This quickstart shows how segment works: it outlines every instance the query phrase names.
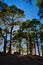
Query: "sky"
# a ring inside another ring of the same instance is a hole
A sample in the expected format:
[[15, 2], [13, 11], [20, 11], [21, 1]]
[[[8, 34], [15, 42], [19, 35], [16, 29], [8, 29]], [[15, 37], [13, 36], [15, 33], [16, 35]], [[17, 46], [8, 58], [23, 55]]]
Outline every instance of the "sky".
[[15, 5], [19, 8], [24, 11], [25, 15], [24, 19], [22, 20], [29, 20], [27, 19], [32, 20], [34, 18], [38, 19], [42, 22], [40, 23], [43, 23], [42, 20], [41, 21], [38, 15], [37, 16], [38, 12], [38, 8], [36, 6], [36, 0], [33, 0], [32, 5], [33, 3], [33, 7], [31, 4], [24, 2], [24, 0], [5, 0], [3, 1], [9, 5], [9, 6], [14, 5]]

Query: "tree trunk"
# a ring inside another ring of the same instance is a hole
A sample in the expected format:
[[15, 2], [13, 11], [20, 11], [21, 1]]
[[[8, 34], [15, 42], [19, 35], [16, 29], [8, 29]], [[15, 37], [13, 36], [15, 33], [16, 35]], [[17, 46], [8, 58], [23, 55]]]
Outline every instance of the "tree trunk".
[[43, 57], [43, 48], [42, 43], [41, 41], [41, 47], [42, 55]]
[[29, 37], [30, 49], [30, 55], [32, 55], [32, 48], [31, 39], [30, 34], [29, 32]]
[[35, 36], [37, 45], [38, 51], [39, 56], [40, 56], [39, 45], [37, 33], [36, 25], [35, 27], [35, 33], [36, 31]]
[[19, 55], [21, 52], [21, 41], [19, 41]]
[[43, 55], [43, 45], [42, 47], [42, 57]]
[[6, 39], [4, 37], [4, 55], [6, 52]]
[[28, 42], [27, 44], [27, 56], [28, 54]]
[[34, 43], [35, 54], [33, 55], [36, 55], [36, 44]]
[[38, 51], [39, 57], [40, 55], [39, 46], [37, 34], [36, 35], [36, 40]]
[[12, 38], [12, 32], [14, 25], [14, 21], [12, 16], [12, 22], [13, 24], [11, 28], [10, 39], [10, 44], [8, 53], [11, 54], [11, 50]]
[[10, 42], [9, 49], [8, 53], [11, 54], [11, 49], [12, 37], [12, 30], [11, 28], [10, 38]]
[[4, 37], [4, 55], [6, 53], [6, 49], [7, 39], [7, 34], [6, 32], [6, 37]]
[[31, 41], [30, 44], [30, 55], [32, 55], [32, 50]]
[[39, 45], [38, 41], [37, 43], [38, 51], [39, 56], [40, 56]]

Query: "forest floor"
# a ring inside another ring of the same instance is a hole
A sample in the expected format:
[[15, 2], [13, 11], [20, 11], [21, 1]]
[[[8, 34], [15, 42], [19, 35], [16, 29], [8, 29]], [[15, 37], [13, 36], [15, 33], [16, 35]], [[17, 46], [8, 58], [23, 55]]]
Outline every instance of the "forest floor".
[[35, 56], [27, 55], [29, 56], [23, 55], [25, 56], [15, 55], [2, 55], [4, 56], [0, 56], [0, 65], [43, 65], [43, 57]]

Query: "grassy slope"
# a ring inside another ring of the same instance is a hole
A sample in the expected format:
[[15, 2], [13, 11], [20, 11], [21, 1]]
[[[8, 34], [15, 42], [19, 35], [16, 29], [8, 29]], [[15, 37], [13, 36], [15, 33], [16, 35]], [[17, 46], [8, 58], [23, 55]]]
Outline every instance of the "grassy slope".
[[0, 65], [43, 65], [43, 57], [33, 56], [23, 56], [11, 55], [8, 55], [4, 56], [0, 56]]

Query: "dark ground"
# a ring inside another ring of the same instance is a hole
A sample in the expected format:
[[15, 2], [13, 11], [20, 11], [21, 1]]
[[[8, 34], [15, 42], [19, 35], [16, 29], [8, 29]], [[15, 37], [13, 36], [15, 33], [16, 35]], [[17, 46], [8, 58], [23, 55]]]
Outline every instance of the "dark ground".
[[0, 65], [43, 65], [43, 57], [33, 56], [29, 56], [31, 55], [27, 56], [23, 56], [11, 55], [4, 55], [6, 56], [2, 55], [4, 56], [0, 56]]

